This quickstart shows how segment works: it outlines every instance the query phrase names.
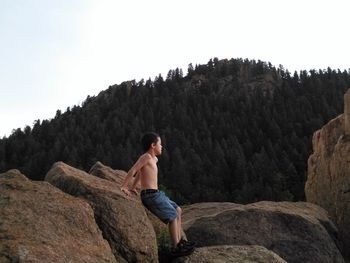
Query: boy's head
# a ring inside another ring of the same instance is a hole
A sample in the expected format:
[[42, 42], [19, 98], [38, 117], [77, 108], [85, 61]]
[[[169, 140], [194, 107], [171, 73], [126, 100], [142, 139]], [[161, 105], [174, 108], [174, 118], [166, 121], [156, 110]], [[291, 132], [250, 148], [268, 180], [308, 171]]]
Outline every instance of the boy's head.
[[156, 145], [159, 140], [160, 142], [160, 137], [157, 133], [151, 132], [144, 134], [141, 140], [143, 150], [146, 152], [151, 148], [152, 144], [155, 145]]

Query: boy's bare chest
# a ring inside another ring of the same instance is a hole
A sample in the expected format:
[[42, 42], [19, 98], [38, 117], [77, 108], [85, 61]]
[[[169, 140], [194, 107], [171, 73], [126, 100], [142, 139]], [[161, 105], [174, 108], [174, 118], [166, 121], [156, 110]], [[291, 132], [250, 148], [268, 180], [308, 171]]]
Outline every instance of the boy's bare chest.
[[152, 162], [154, 161], [150, 162], [146, 165], [143, 167], [142, 171], [143, 175], [157, 175], [158, 168], [156, 162]]

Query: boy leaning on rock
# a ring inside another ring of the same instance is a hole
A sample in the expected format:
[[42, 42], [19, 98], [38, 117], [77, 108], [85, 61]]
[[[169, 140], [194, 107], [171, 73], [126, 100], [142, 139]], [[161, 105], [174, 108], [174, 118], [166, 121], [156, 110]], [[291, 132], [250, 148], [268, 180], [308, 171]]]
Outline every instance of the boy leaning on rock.
[[[155, 133], [146, 133], [142, 138], [141, 142], [144, 152], [139, 158], [129, 171], [124, 181], [121, 186], [121, 190], [129, 197], [132, 191], [135, 191], [135, 188], [139, 180], [141, 181], [141, 199], [144, 206], [166, 224], [168, 224], [171, 241], [173, 246], [170, 252], [171, 256], [183, 256], [191, 254], [194, 250], [195, 243], [184, 239], [181, 236], [181, 208], [174, 202], [169, 199], [162, 191], [158, 190], [158, 177], [157, 156], [162, 153], [161, 137]], [[134, 183], [130, 189], [127, 186], [130, 179], [135, 176], [136, 176]]]

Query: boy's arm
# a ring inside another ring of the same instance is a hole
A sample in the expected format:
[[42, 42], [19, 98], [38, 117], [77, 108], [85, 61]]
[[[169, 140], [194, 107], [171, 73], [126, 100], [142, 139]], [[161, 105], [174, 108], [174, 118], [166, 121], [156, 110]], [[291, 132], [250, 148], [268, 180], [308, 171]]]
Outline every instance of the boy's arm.
[[140, 181], [141, 177], [141, 173], [139, 170], [136, 174], [134, 181], [130, 189], [130, 191], [135, 192], [133, 193], [138, 194], [137, 190], [136, 189], [137, 186]]
[[152, 157], [148, 154], [143, 154], [138, 160], [132, 167], [129, 171], [123, 183], [122, 184], [120, 189], [126, 194], [129, 195], [130, 193], [128, 188], [127, 187], [128, 183], [130, 180], [134, 175], [137, 172], [146, 164], [150, 161]]

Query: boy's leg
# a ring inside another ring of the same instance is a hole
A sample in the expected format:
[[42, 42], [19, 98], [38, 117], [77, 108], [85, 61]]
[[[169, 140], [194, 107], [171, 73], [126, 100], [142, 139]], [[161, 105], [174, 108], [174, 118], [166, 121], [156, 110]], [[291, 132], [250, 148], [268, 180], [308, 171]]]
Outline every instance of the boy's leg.
[[170, 251], [170, 255], [173, 257], [178, 257], [190, 255], [194, 250], [194, 247], [190, 246], [188, 246], [181, 241], [180, 243], [179, 235], [179, 231], [181, 231], [181, 225], [177, 224], [179, 223], [178, 217], [177, 216], [174, 220], [169, 223], [169, 230], [171, 237], [173, 247]]
[[186, 237], [186, 239], [182, 237], [182, 209], [179, 207], [176, 208], [177, 213], [177, 217], [176, 219], [178, 223], [178, 238], [179, 242], [184, 244], [188, 247], [190, 247], [194, 248], [196, 244], [196, 242], [192, 241], [188, 241]]
[[182, 213], [182, 209], [179, 207], [176, 208], [177, 212], [177, 218], [176, 218], [178, 229], [178, 240], [180, 241], [182, 237], [182, 219], [181, 221]]
[[178, 221], [176, 217], [173, 221], [169, 222], [169, 226], [168, 224], [170, 236], [173, 247], [176, 247], [180, 240], [178, 237], [178, 231], [179, 233], [178, 226]]

